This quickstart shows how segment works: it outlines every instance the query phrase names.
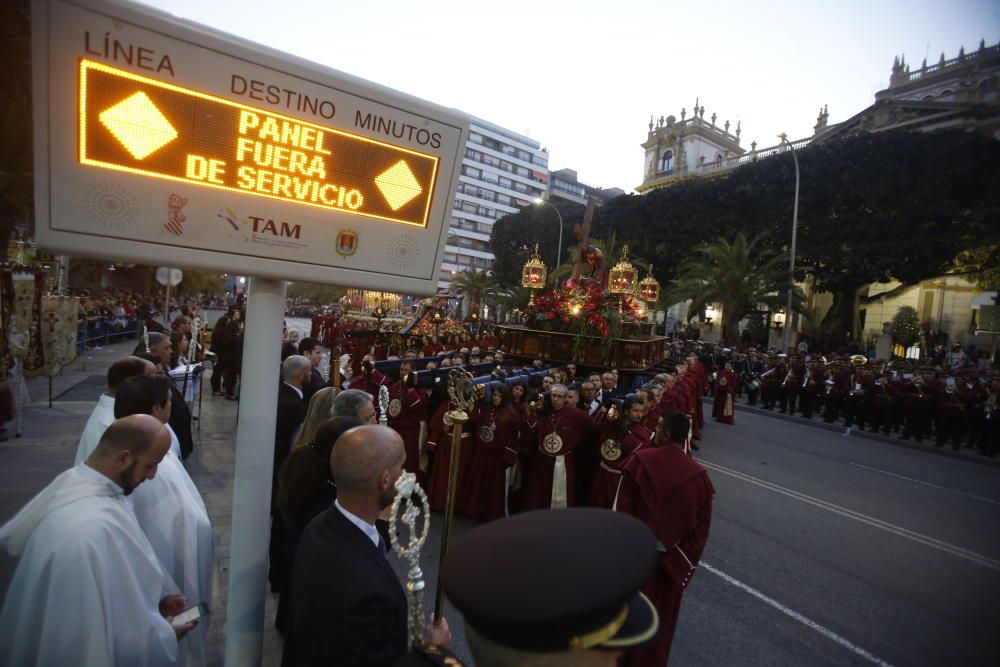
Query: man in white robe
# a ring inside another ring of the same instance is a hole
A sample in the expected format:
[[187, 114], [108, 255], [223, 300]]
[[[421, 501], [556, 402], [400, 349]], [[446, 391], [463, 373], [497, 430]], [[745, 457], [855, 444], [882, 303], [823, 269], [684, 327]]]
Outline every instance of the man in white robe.
[[97, 404], [90, 415], [78, 444], [74, 465], [78, 465], [85, 461], [96, 448], [99, 441], [104, 432], [114, 420], [114, 401], [118, 388], [122, 382], [130, 377], [141, 375], [153, 375], [157, 370], [153, 363], [133, 356], [129, 356], [118, 360], [109, 367], [107, 375], [107, 389], [100, 397]]
[[61, 474], [0, 529], [0, 546], [20, 558], [0, 615], [0, 664], [24, 667], [156, 667], [176, 664], [179, 640], [195, 625], [172, 626], [168, 619], [186, 608], [187, 602], [161, 567], [146, 536], [139, 527], [126, 496], [157, 473], [157, 466], [169, 450], [169, 436], [162, 424], [148, 416], [136, 416], [113, 423], [88, 461]]
[[[215, 579], [214, 539], [212, 527], [203, 499], [181, 462], [178, 444], [174, 435], [172, 446], [161, 463], [155, 479], [136, 490], [132, 498], [136, 517], [166, 572], [172, 577], [191, 604], [203, 603], [211, 608]], [[135, 414], [150, 414], [166, 426], [171, 408], [170, 380], [162, 375], [131, 377], [121, 384], [116, 397], [115, 415], [118, 419]], [[205, 643], [209, 618], [203, 618], [201, 623], [187, 638], [182, 647], [179, 665], [202, 665], [206, 662]]]

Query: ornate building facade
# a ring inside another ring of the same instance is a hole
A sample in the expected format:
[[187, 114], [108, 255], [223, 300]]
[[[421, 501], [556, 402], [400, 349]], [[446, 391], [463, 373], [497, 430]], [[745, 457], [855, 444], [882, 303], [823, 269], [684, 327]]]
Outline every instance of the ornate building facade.
[[[852, 135], [902, 129], [921, 131], [956, 128], [978, 131], [1000, 140], [1000, 44], [988, 46], [982, 41], [976, 50], [968, 53], [962, 48], [956, 57], [947, 60], [943, 53], [937, 63], [911, 68], [903, 55], [894, 59], [887, 88], [876, 93], [873, 104], [841, 122], [830, 125], [827, 107], [821, 107], [811, 136], [791, 141], [795, 149]], [[704, 109], [697, 102], [690, 117], [684, 108], [679, 121], [673, 116], [651, 118], [644, 148], [643, 182], [635, 189], [640, 192], [669, 186], [686, 179], [719, 177], [745, 164], [789, 151], [786, 144], [759, 149], [752, 142], [748, 151], [741, 146], [739, 123], [731, 134], [728, 120], [718, 126], [716, 113], [706, 120]], [[951, 341], [987, 346], [991, 341], [989, 335], [976, 335], [978, 308], [990, 300], [969, 282], [957, 277], [938, 277], [900, 291], [893, 291], [900, 283], [870, 284], [858, 295], [869, 302], [859, 307], [856, 333], [863, 341], [877, 336], [902, 306], [914, 306], [925, 328], [947, 332]], [[812, 321], [819, 322], [831, 303], [831, 295], [814, 292], [805, 284]], [[686, 312], [686, 306], [674, 305], [667, 313], [668, 321]], [[806, 325], [800, 321], [797, 329], [804, 332]], [[893, 292], [882, 300], [874, 297]]]

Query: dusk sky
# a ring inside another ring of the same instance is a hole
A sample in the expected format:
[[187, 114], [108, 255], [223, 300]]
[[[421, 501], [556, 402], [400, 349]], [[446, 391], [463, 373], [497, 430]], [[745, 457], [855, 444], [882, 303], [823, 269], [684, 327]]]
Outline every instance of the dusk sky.
[[642, 179], [643, 151], [650, 116], [690, 114], [697, 98], [705, 108], [705, 117], [742, 123], [742, 145], [772, 146], [783, 131], [793, 140], [810, 135], [820, 107], [828, 104], [831, 124], [842, 121], [871, 104], [875, 92], [887, 86], [894, 56], [904, 55], [913, 68], [957, 55], [960, 47], [972, 52], [984, 38], [988, 46], [1000, 40], [1000, 3], [987, 0], [926, 1], [871, 1], [675, 2], [645, 0], [476, 3], [464, 2], [378, 2], [223, 0], [146, 0], [176, 15], [479, 117], [534, 138], [549, 150], [550, 169], [573, 168], [585, 184], [632, 190]]

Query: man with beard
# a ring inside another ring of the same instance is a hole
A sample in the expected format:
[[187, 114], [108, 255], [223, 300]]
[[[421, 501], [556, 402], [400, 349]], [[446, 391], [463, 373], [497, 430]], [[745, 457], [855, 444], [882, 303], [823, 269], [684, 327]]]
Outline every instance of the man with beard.
[[163, 569], [125, 498], [144, 482], [156, 478], [158, 466], [170, 449], [171, 438], [163, 424], [150, 415], [135, 415], [113, 422], [102, 436], [96, 449], [83, 463], [61, 474], [0, 529], [0, 546], [19, 561], [0, 613], [0, 663], [7, 665], [127, 665], [146, 666], [175, 665], [178, 655], [178, 640], [195, 626], [191, 624], [173, 627], [167, 619], [185, 609], [187, 604]]
[[569, 507], [576, 505], [575, 486], [575, 459], [572, 455], [579, 445], [597, 431], [596, 423], [585, 412], [566, 404], [567, 390], [564, 385], [554, 384], [550, 391], [551, 409], [543, 409], [536, 414], [529, 414], [526, 419], [529, 439], [533, 440], [537, 448], [532, 457], [525, 490], [522, 510]]
[[[292, 587], [293, 636], [286, 639], [286, 651], [294, 650], [294, 659], [283, 658], [284, 665], [309, 666], [376, 667], [393, 665], [405, 654], [407, 647], [407, 606], [404, 591], [387, 558], [387, 546], [375, 526], [376, 517], [394, 500], [396, 482], [401, 475], [406, 455], [401, 437], [389, 427], [367, 424], [350, 430], [339, 437], [330, 456], [330, 468], [337, 485], [337, 498], [333, 506], [310, 522], [302, 536], [296, 553]], [[438, 624], [428, 623], [423, 636], [427, 643], [449, 645], [451, 637], [446, 620]]]

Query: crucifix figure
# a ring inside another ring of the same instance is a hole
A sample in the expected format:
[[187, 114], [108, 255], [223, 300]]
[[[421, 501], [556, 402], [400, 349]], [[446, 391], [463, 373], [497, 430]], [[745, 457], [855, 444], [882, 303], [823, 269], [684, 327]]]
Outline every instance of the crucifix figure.
[[44, 320], [49, 323], [49, 333], [51, 334], [55, 332], [54, 326], [56, 322], [61, 321], [54, 311], [50, 311]]
[[603, 253], [597, 248], [589, 243], [592, 220], [596, 205], [594, 200], [588, 198], [587, 205], [582, 225], [574, 225], [574, 234], [578, 240], [578, 247], [572, 273], [572, 282], [584, 286], [596, 284], [605, 288], [607, 278]]

